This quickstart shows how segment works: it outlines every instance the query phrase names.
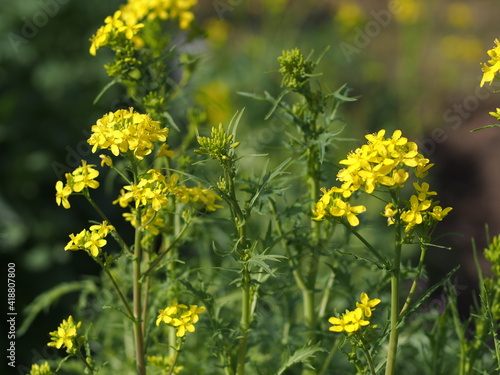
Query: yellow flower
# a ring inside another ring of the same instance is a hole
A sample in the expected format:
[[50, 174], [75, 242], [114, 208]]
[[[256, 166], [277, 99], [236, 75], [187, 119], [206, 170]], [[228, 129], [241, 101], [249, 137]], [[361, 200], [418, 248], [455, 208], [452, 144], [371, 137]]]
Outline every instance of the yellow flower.
[[482, 65], [483, 76], [480, 84], [481, 88], [487, 81], [491, 84], [495, 77], [497, 72], [500, 71], [500, 42], [497, 38], [495, 40], [496, 47], [495, 47], [487, 52], [491, 58], [488, 62], [489, 66], [485, 63], [480, 64]]
[[70, 250], [84, 250], [88, 252], [91, 256], [96, 257], [100, 254], [101, 249], [107, 244], [105, 237], [111, 232], [115, 230], [113, 226], [109, 225], [106, 220], [101, 224], [93, 225], [87, 230], [85, 229], [76, 235], [70, 233], [70, 240], [64, 249], [65, 251]]
[[33, 364], [30, 371], [29, 375], [51, 375], [55, 374], [51, 371], [51, 369], [48, 363], [48, 362], [44, 362], [44, 363], [40, 365], [36, 364]]
[[344, 331], [348, 333], [352, 333], [356, 331], [360, 330], [361, 327], [369, 325], [369, 321], [364, 319], [363, 313], [363, 309], [357, 308], [353, 311], [346, 310], [340, 319], [335, 317], [330, 317], [328, 321], [333, 325], [328, 330], [335, 332], [340, 332]]
[[63, 320], [63, 321], [60, 325], [56, 331], [50, 332], [51, 338], [52, 341], [47, 344], [48, 346], [55, 347], [59, 349], [64, 345], [69, 353], [76, 343], [77, 335], [77, 329], [81, 327], [82, 322], [78, 322], [75, 326], [71, 315], [67, 320]]
[[154, 147], [154, 142], [160, 141], [165, 142], [168, 135], [168, 128], [160, 128], [160, 122], [152, 120], [148, 114], [142, 114], [135, 112], [133, 108], [129, 108], [129, 110], [120, 110], [106, 114], [92, 126], [92, 133], [87, 142], [93, 147], [91, 152], [95, 153], [99, 149], [109, 149], [115, 156], [131, 151], [136, 158], [140, 160], [151, 153]]
[[175, 302], [173, 305], [169, 306], [162, 310], [160, 310], [156, 322], [157, 327], [162, 322], [170, 325], [176, 328], [176, 337], [184, 337], [187, 332], [194, 332], [195, 330], [194, 324], [198, 322], [199, 318], [199, 314], [203, 313], [205, 310], [204, 306], [190, 305], [189, 310], [186, 305]]
[[431, 205], [431, 201], [427, 200], [420, 202], [417, 196], [413, 195], [410, 198], [410, 210], [404, 211], [401, 215], [401, 219], [408, 224], [405, 228], [405, 232], [410, 231], [413, 226], [420, 224], [423, 222], [422, 212], [427, 210]]
[[351, 226], [355, 226], [359, 225], [359, 220], [356, 215], [366, 211], [366, 207], [362, 205], [352, 206], [348, 203], [338, 198], [334, 200], [334, 205], [330, 207], [329, 212], [332, 216], [336, 217], [345, 216], [347, 220]]
[[372, 299], [370, 300], [367, 294], [363, 292], [362, 294], [361, 292], [360, 298], [361, 302], [356, 302], [356, 307], [361, 309], [365, 317], [369, 318], [371, 316], [375, 306], [376, 306], [382, 301], [379, 299]]
[[500, 108], [498, 108], [497, 107], [496, 112], [489, 112], [490, 115], [494, 117], [498, 120], [500, 120]]
[[68, 200], [68, 197], [72, 194], [72, 190], [70, 186], [66, 185], [64, 185], [62, 181], [57, 181], [56, 186], [56, 202], [59, 207], [62, 204], [64, 208], [68, 209], [70, 208], [70, 204]]
[[438, 221], [442, 221], [452, 209], [452, 207], [448, 207], [444, 209], [440, 206], [434, 206], [433, 209], [433, 211], [429, 213], [430, 215]]
[[382, 214], [382, 216], [387, 217], [388, 226], [394, 224], [395, 220], [394, 217], [398, 211], [397, 209], [394, 209], [393, 203], [390, 203], [385, 206], [384, 211]]
[[72, 173], [73, 178], [72, 181], [72, 190], [76, 192], [80, 192], [86, 187], [95, 189], [99, 187], [99, 182], [94, 179], [99, 176], [99, 172], [92, 168], [96, 165], [87, 165], [83, 159], [81, 166], [75, 169]]

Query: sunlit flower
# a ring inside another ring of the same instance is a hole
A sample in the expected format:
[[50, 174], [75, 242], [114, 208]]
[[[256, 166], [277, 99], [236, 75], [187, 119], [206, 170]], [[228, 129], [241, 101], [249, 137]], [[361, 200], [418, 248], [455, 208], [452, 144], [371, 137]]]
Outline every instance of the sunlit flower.
[[491, 58], [488, 62], [489, 65], [482, 63], [483, 76], [480, 84], [481, 88], [486, 82], [492, 83], [496, 75], [500, 70], [500, 42], [497, 38], [495, 40], [496, 47], [495, 47], [487, 52]]
[[375, 306], [377, 306], [381, 301], [382, 300], [376, 298], [370, 300], [367, 294], [363, 292], [360, 296], [360, 301], [362, 302], [356, 302], [356, 307], [361, 309], [365, 317], [369, 318], [371, 316]]
[[56, 202], [58, 206], [63, 205], [63, 207], [67, 209], [70, 208], [70, 204], [67, 198], [71, 195], [72, 191], [71, 187], [67, 185], [64, 185], [62, 181], [57, 181], [56, 186]]
[[82, 322], [78, 322], [75, 326], [72, 316], [69, 316], [67, 320], [63, 320], [62, 322], [56, 331], [50, 332], [51, 338], [52, 341], [47, 344], [48, 346], [55, 347], [59, 349], [63, 346], [65, 346], [69, 352], [76, 344], [77, 334], [77, 329], [81, 327]]

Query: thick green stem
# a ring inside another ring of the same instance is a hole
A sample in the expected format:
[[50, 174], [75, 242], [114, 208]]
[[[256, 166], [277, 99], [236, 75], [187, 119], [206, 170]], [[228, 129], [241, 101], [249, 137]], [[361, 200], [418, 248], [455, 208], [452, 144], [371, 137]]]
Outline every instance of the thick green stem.
[[[134, 248], [133, 271], [133, 306], [135, 351], [136, 353], [137, 369], [138, 375], [146, 375], [144, 346], [144, 333], [142, 321], [142, 295], [141, 274], [142, 248], [141, 250], [141, 234], [140, 227], [137, 225], [135, 232]], [[136, 211], [136, 223], [141, 223], [141, 210], [139, 207]]]
[[251, 304], [250, 275], [247, 264], [245, 264], [243, 269], [242, 282], [242, 310], [240, 324], [240, 328], [242, 335], [238, 351], [236, 374], [239, 375], [245, 375], [245, 367], [246, 357], [248, 342], [248, 333], [250, 325], [251, 317]]
[[391, 273], [391, 299], [390, 322], [390, 332], [385, 375], [394, 375], [398, 343], [398, 328], [400, 312], [399, 305], [399, 289], [400, 273], [401, 251], [402, 244], [401, 233], [401, 224], [398, 219], [396, 223], [395, 244], [395, 250], [393, 263]]

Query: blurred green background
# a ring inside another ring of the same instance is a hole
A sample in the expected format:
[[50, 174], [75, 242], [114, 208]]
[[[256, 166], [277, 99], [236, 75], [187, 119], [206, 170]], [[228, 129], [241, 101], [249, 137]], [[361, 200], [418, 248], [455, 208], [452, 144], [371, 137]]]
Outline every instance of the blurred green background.
[[[439, 239], [440, 244], [453, 247], [452, 251], [436, 249], [429, 253], [431, 279], [437, 280], [458, 263], [462, 266], [455, 283], [463, 286], [460, 298], [466, 311], [475, 283], [470, 238], [475, 238], [481, 250], [485, 242], [485, 223], [493, 236], [500, 232], [500, 146], [500, 130], [488, 129], [472, 134], [469, 130], [494, 122], [488, 113], [500, 105], [500, 95], [491, 93], [499, 86], [480, 88], [480, 63], [488, 60], [486, 52], [500, 36], [500, 4], [494, 0], [458, 1], [404, 0], [397, 1], [275, 0], [200, 0], [196, 8], [198, 22], [207, 30], [208, 40], [194, 42], [189, 49], [203, 56], [188, 92], [195, 104], [206, 108], [212, 123], [227, 123], [236, 110], [246, 108], [239, 135], [241, 153], [270, 153], [271, 164], [276, 165], [287, 157], [277, 152], [285, 127], [278, 119], [263, 121], [270, 105], [238, 95], [239, 91], [261, 94], [266, 90], [275, 95], [280, 91], [277, 58], [284, 49], [297, 48], [316, 57], [329, 47], [316, 71], [324, 73], [316, 80], [333, 91], [346, 82], [359, 101], [343, 105], [342, 115], [347, 124], [344, 137], [358, 138], [359, 142], [344, 143], [334, 158], [341, 160], [347, 151], [361, 145], [363, 135], [384, 128], [388, 130], [401, 129], [406, 136], [419, 143], [423, 151], [436, 165], [431, 174], [443, 206], [453, 206], [454, 210], [441, 226], [440, 233], [454, 232], [462, 234]], [[0, 190], [0, 253], [4, 276], [9, 262], [16, 263], [16, 308], [19, 313], [41, 292], [61, 282], [76, 280], [97, 270], [93, 262], [82, 254], [68, 254], [63, 251], [68, 235], [86, 226], [91, 209], [75, 198], [70, 212], [55, 204], [55, 182], [85, 159], [96, 162], [85, 142], [91, 125], [106, 112], [127, 106], [127, 99], [117, 87], [109, 91], [94, 105], [94, 98], [109, 80], [102, 67], [112, 56], [104, 51], [93, 57], [88, 53], [90, 35], [119, 7], [120, 1], [30, 0], [5, 0], [0, 15], [0, 161], [2, 180]], [[32, 362], [51, 353], [44, 347], [49, 334], [70, 311], [76, 297], [69, 295], [37, 319], [25, 335], [17, 339], [17, 364], [27, 372]], [[261, 161], [252, 160], [247, 167], [259, 168]], [[21, 313], [17, 318], [19, 326], [23, 318]], [[19, 366], [16, 373], [25, 373]]]

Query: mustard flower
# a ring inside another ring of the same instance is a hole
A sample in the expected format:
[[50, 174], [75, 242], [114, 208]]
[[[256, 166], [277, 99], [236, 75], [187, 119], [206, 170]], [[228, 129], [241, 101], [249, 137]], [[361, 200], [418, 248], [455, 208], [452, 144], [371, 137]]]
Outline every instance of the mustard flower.
[[488, 62], [488, 64], [484, 63], [480, 64], [482, 65], [483, 76], [480, 84], [481, 88], [486, 82], [492, 83], [496, 75], [500, 70], [500, 42], [497, 38], [495, 41], [496, 47], [495, 47], [487, 52], [491, 58]]
[[496, 108], [496, 112], [489, 112], [490, 115], [494, 117], [498, 120], [500, 120], [500, 108]]
[[335, 317], [331, 317], [328, 321], [333, 325], [328, 330], [335, 332], [340, 332], [344, 331], [348, 333], [352, 333], [357, 331], [361, 329], [361, 327], [369, 325], [370, 323], [369, 321], [364, 319], [363, 310], [362, 308], [357, 308], [352, 311], [347, 310], [340, 319]]
[[375, 306], [377, 306], [381, 301], [382, 300], [376, 298], [370, 300], [367, 294], [363, 292], [360, 296], [360, 301], [362, 302], [356, 302], [356, 307], [361, 309], [365, 317], [369, 318], [371, 316]]
[[334, 205], [330, 206], [329, 212], [332, 216], [336, 217], [345, 216], [347, 220], [351, 226], [355, 226], [359, 225], [359, 220], [356, 215], [366, 211], [366, 207], [362, 205], [355, 206], [351, 206], [348, 202], [346, 202], [339, 198], [334, 199]]
[[64, 185], [62, 181], [57, 181], [56, 186], [56, 202], [59, 207], [62, 204], [64, 208], [68, 209], [70, 208], [70, 204], [68, 198], [72, 193], [72, 190], [70, 186], [66, 185]]
[[412, 195], [409, 202], [410, 204], [410, 210], [404, 211], [401, 215], [401, 220], [407, 223], [407, 225], [405, 228], [405, 232], [409, 232], [414, 226], [423, 223], [423, 217], [422, 212], [426, 210], [431, 207], [431, 201], [425, 200], [421, 202], [416, 195]]
[[[170, 370], [171, 366], [174, 361], [174, 356], [147, 356], [147, 361], [148, 359], [149, 364], [162, 370], [162, 373], [166, 373]], [[183, 366], [174, 366], [172, 374], [179, 374], [184, 368]]]
[[73, 178], [72, 183], [73, 184], [72, 189], [75, 192], [80, 192], [86, 187], [95, 189], [99, 187], [99, 182], [94, 179], [99, 176], [99, 172], [92, 168], [96, 165], [87, 165], [86, 161], [82, 161], [82, 165], [76, 168], [72, 173]]
[[40, 365], [36, 364], [33, 364], [28, 375], [54, 375], [54, 373], [52, 371], [48, 362], [44, 362], [44, 363]]
[[429, 191], [430, 186], [427, 182], [423, 182], [420, 186], [416, 181], [413, 185], [415, 189], [418, 194], [418, 200], [422, 202], [428, 199], [427, 198], [427, 197], [435, 195], [437, 195], [437, 192], [431, 191]]
[[106, 114], [93, 125], [91, 137], [87, 141], [92, 147], [93, 154], [99, 149], [109, 149], [115, 157], [130, 151], [137, 159], [141, 160], [152, 152], [154, 146], [154, 142], [165, 142], [168, 135], [168, 128], [160, 128], [160, 123], [151, 119], [148, 114], [142, 114], [135, 112], [133, 108], [129, 108], [129, 110], [120, 110]]
[[126, 23], [122, 16], [122, 11], [118, 10], [111, 16], [106, 17], [104, 21], [105, 25], [99, 28], [91, 38], [91, 45], [89, 51], [91, 55], [95, 56], [98, 49], [108, 45], [122, 37], [127, 40], [132, 40], [144, 25], [141, 23]]
[[59, 349], [64, 346], [69, 353], [76, 344], [77, 335], [77, 331], [83, 323], [79, 322], [75, 325], [73, 321], [73, 317], [70, 315], [67, 320], [63, 320], [62, 322], [56, 331], [50, 332], [51, 338], [52, 341], [47, 344], [48, 346], [55, 347]]
[[199, 314], [203, 313], [205, 310], [204, 306], [190, 305], [189, 309], [186, 305], [175, 303], [159, 311], [159, 314], [156, 321], [157, 327], [162, 322], [170, 325], [176, 328], [176, 337], [184, 337], [187, 332], [194, 332], [195, 330], [194, 324], [198, 322], [199, 318]]
[[397, 209], [394, 209], [394, 207], [393, 203], [390, 203], [386, 205], [382, 214], [382, 216], [387, 217], [388, 226], [389, 225], [393, 225], [395, 222], [394, 216], [399, 212], [398, 211]]
[[438, 221], [442, 221], [452, 209], [451, 207], [448, 207], [444, 209], [440, 206], [434, 206], [432, 212], [429, 213], [430, 215], [431, 216]]
[[172, 325], [177, 328], [176, 335], [178, 337], [183, 337], [185, 336], [187, 332], [194, 332], [195, 328], [189, 316], [182, 316], [179, 318], [174, 318], [172, 322]]
[[64, 249], [65, 251], [70, 250], [84, 250], [88, 252], [92, 257], [96, 257], [100, 254], [101, 250], [107, 243], [105, 237], [111, 232], [115, 230], [113, 226], [107, 224], [107, 220], [101, 223], [103, 224], [93, 225], [88, 230], [84, 229], [84, 230], [77, 234], [70, 234], [70, 240]]

